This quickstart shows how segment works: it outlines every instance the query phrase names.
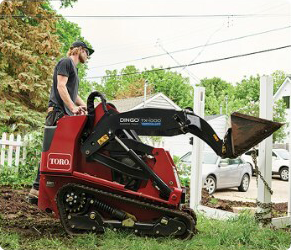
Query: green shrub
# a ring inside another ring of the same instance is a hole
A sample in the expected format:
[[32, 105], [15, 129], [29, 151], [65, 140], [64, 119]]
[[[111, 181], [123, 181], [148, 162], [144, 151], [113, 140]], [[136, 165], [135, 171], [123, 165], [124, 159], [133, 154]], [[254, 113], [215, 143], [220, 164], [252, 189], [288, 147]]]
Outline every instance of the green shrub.
[[173, 158], [174, 164], [176, 165], [180, 181], [182, 186], [189, 187], [190, 185], [191, 170], [191, 166], [187, 164], [181, 162], [180, 157], [174, 155]]

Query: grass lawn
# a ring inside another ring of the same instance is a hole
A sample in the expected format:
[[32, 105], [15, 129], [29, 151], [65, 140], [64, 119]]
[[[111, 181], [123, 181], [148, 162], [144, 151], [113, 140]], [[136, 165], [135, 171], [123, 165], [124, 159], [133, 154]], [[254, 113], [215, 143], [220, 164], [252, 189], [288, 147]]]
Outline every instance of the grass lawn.
[[191, 240], [187, 241], [178, 240], [170, 238], [157, 238], [139, 237], [129, 233], [123, 232], [114, 232], [108, 229], [104, 235], [98, 235], [92, 234], [77, 236], [69, 236], [64, 233], [44, 237], [36, 232], [34, 237], [31, 236], [27, 237], [20, 232], [10, 231], [1, 227], [1, 218], [0, 221], [0, 245], [4, 250], [13, 249], [45, 249], [72, 250], [76, 249], [133, 250], [160, 250], [167, 249], [176, 250], [199, 249], [268, 249], [285, 250], [289, 248], [290, 244], [290, 229], [284, 229], [277, 230], [264, 228], [260, 228], [252, 217], [246, 214], [242, 214], [237, 219], [233, 219], [226, 221], [219, 221], [205, 218], [204, 216], [198, 215], [198, 227], [199, 232]]

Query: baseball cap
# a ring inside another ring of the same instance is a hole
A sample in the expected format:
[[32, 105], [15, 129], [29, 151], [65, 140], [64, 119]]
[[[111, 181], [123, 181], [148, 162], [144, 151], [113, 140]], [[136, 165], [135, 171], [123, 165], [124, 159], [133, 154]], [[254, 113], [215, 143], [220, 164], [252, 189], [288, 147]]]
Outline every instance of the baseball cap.
[[77, 47], [81, 47], [85, 48], [89, 51], [89, 55], [93, 54], [94, 52], [94, 50], [88, 47], [84, 42], [80, 41], [77, 41], [73, 43], [71, 47], [74, 47], [72, 48]]

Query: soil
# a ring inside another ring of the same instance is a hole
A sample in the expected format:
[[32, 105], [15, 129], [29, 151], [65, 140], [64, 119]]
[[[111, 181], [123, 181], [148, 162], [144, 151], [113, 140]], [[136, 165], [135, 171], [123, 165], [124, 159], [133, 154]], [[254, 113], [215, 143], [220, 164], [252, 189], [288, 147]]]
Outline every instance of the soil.
[[[257, 206], [258, 205], [254, 202], [250, 202], [234, 201], [218, 199], [213, 196], [214, 195], [209, 195], [207, 191], [203, 189], [202, 192], [202, 199], [201, 204], [209, 207], [223, 210], [231, 212], [233, 212], [233, 208], [235, 207], [252, 208], [256, 208]], [[274, 203], [272, 207], [272, 216], [273, 218], [286, 216], [287, 214], [287, 209], [288, 203], [286, 202], [284, 203]]]
[[[57, 219], [50, 217], [47, 213], [40, 211], [36, 205], [31, 205], [26, 201], [26, 197], [29, 191], [29, 188], [18, 189], [14, 189], [8, 186], [0, 186], [0, 227], [6, 231], [15, 232], [27, 238], [39, 238], [52, 236], [61, 237], [65, 235], [65, 232], [60, 223]], [[217, 199], [210, 195], [205, 191], [203, 191], [202, 200], [202, 204], [211, 207], [228, 211], [232, 211], [232, 207], [256, 207], [255, 203], [248, 202], [230, 201]], [[285, 216], [287, 212], [287, 203], [274, 204], [273, 211], [273, 217]]]
[[0, 189], [0, 227], [6, 231], [15, 232], [22, 235], [26, 238], [40, 238], [46, 236], [60, 236], [65, 234], [64, 230], [61, 225], [59, 221], [51, 217], [46, 213], [39, 210], [37, 206], [29, 204], [26, 200], [26, 196], [28, 195], [30, 189], [26, 188], [17, 190], [7, 186], [2, 186]]

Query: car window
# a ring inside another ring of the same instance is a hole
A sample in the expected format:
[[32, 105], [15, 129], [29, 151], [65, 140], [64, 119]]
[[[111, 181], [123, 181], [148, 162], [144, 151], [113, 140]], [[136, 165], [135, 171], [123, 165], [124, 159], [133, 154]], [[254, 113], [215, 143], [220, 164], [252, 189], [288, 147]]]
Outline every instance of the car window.
[[221, 158], [220, 163], [227, 163], [225, 164], [229, 165], [229, 158], [224, 158], [226, 159], [222, 159]]
[[[251, 156], [254, 151], [255, 150], [251, 150], [247, 152], [246, 151], [245, 155]], [[258, 157], [259, 151], [257, 149], [255, 151]]]
[[[203, 155], [202, 164], [216, 164], [218, 157], [214, 152], [209, 152], [205, 151], [207, 152], [203, 152]], [[188, 153], [181, 157], [180, 159], [182, 163], [187, 163], [191, 162], [191, 160], [192, 152], [188, 152]]]
[[238, 158], [234, 159], [230, 159], [229, 161], [229, 165], [240, 164], [241, 162], [242, 161]]
[[215, 153], [211, 152], [204, 152], [203, 155], [202, 164], [216, 164], [218, 157]]
[[278, 149], [276, 150], [276, 154], [278, 154], [281, 158], [285, 160], [289, 160], [290, 158], [290, 154], [287, 150], [283, 149]]
[[238, 159], [237, 157], [237, 164], [243, 164], [244, 162], [242, 158], [241, 160], [240, 156]]
[[188, 152], [188, 153], [183, 156], [182, 156], [180, 160], [183, 162], [190, 162], [191, 161], [191, 157], [192, 153], [190, 152]]

